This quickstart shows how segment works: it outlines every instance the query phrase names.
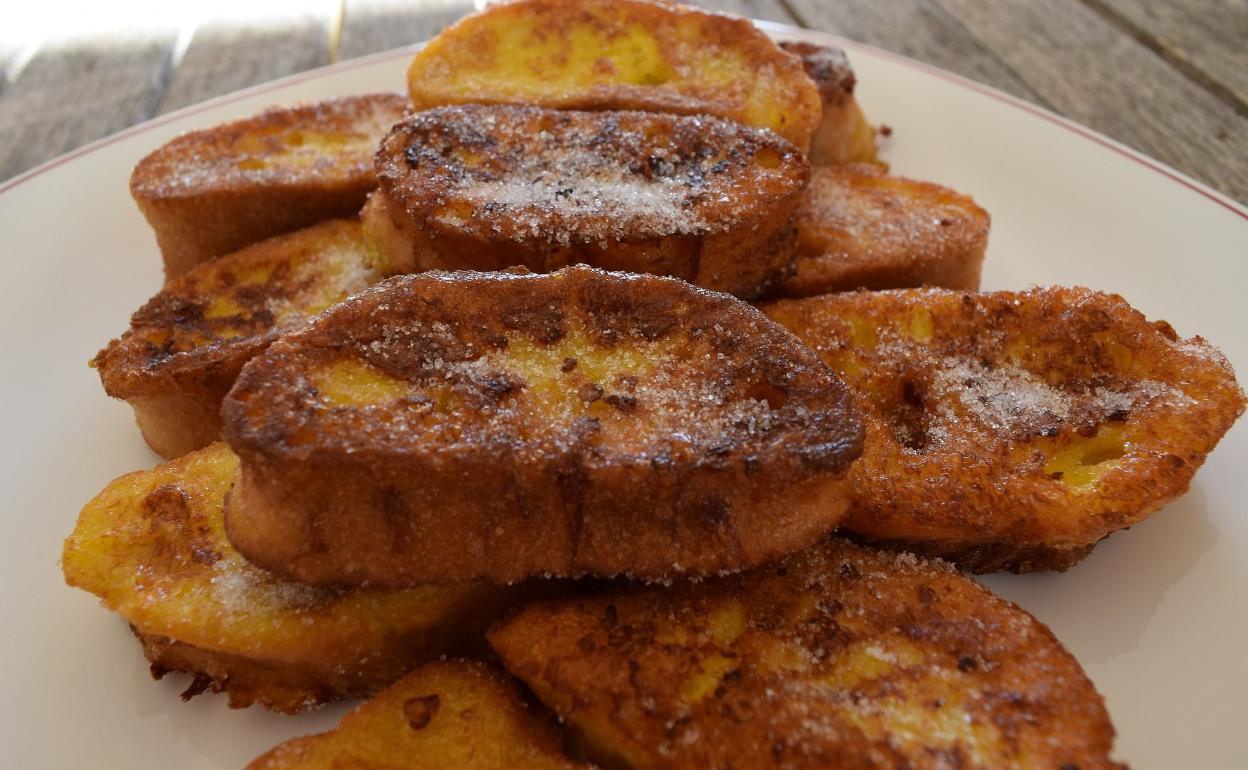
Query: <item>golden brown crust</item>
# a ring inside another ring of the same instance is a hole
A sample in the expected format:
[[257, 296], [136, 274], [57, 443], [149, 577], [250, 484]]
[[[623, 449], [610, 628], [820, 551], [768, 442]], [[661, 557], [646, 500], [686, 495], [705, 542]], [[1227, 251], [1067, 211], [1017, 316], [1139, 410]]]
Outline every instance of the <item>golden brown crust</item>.
[[259, 115], [177, 137], [145, 157], [135, 168], [130, 183], [132, 195], [155, 232], [169, 278], [183, 274], [194, 265], [264, 239], [333, 218], [357, 215], [369, 191], [376, 186], [371, 160], [377, 142], [404, 113], [407, 101], [399, 94], [369, 94], [269, 110]]
[[829, 105], [835, 106], [841, 104], [848, 98], [852, 97], [856, 83], [856, 77], [844, 50], [837, 47], [825, 46], [799, 41], [782, 41], [778, 45], [784, 51], [800, 58], [805, 72], [815, 83], [826, 111]]
[[389, 671], [389, 676], [379, 678], [362, 671], [339, 671], [310, 664], [263, 660], [200, 648], [157, 635], [145, 634], [132, 625], [131, 629], [139, 641], [153, 678], [159, 680], [171, 673], [191, 674], [193, 678], [181, 697], [185, 701], [205, 692], [226, 693], [230, 708], [245, 708], [255, 705], [286, 714], [294, 714], [310, 707], [348, 698], [369, 697], [394, 680], [398, 672]]
[[393, 278], [331, 309], [248, 364], [222, 407], [228, 440], [243, 458], [243, 472], [229, 500], [227, 524], [232, 542], [253, 561], [302, 581], [395, 585], [475, 579], [509, 581], [533, 574], [630, 574], [651, 579], [743, 568], [809, 545], [835, 526], [842, 512], [842, 479], [862, 436], [844, 388], [803, 345], [744, 303], [667, 278], [621, 275], [575, 266], [551, 275], [436, 273]]
[[220, 439], [220, 404], [245, 362], [269, 345], [283, 329], [298, 325], [319, 311], [380, 279], [366, 257], [359, 222], [336, 220], [294, 233], [278, 236], [197, 267], [169, 283], [132, 316], [130, 329], [100, 352], [93, 361], [108, 395], [130, 402], [146, 442], [159, 454], [171, 459]]
[[405, 591], [318, 589], [283, 581], [248, 564], [226, 540], [223, 525], [223, 499], [235, 480], [239, 461], [225, 445], [218, 443], [171, 463], [118, 478], [85, 507], [63, 550], [62, 565], [67, 583], [93, 593], [131, 624], [157, 676], [174, 670], [196, 675], [186, 696], [209, 690], [228, 693], [233, 708], [255, 704], [287, 712], [341, 698], [369, 696], [417, 666], [445, 654], [467, 654], [480, 648], [485, 627], [512, 602], [531, 593], [531, 588], [499, 588], [482, 584], [416, 588]]
[[796, 333], [851, 384], [866, 417], [867, 441], [862, 458], [850, 472], [855, 496], [845, 528], [870, 541], [950, 559], [973, 571], [1064, 569], [1078, 561], [1103, 537], [1140, 521], [1186, 490], [1195, 471], [1244, 409], [1244, 396], [1226, 359], [1199, 337], [1183, 341], [1166, 322], [1149, 322], [1120, 297], [1078, 288], [1041, 288], [1020, 292], [968, 293], [936, 289], [843, 294], [774, 303], [764, 311]]
[[593, 759], [639, 770], [722, 767], [902, 770], [1037, 768], [1122, 769], [1109, 758], [1114, 733], [1101, 699], [1078, 664], [1041, 622], [944, 565], [875, 551], [834, 539], [765, 570], [668, 589], [626, 589], [591, 598], [533, 604], [493, 628], [488, 637], [508, 667], [584, 739]]
[[345, 770], [456, 770], [571, 770], [586, 767], [569, 759], [562, 751], [558, 734], [548, 717], [520, 699], [513, 681], [491, 667], [478, 662], [450, 661], [427, 664], [347, 715], [335, 730], [285, 742], [248, 765], [249, 770]]
[[780, 50], [773, 41], [742, 17], [707, 12], [685, 5], [634, 0], [522, 0], [492, 6], [447, 28], [417, 53], [408, 70], [409, 93], [415, 109], [462, 103], [527, 104], [560, 109], [631, 110], [714, 116], [775, 131], [805, 153], [821, 116], [819, 94], [797, 58]]
[[795, 41], [784, 41], [779, 44], [783, 50], [800, 58], [806, 73], [817, 84], [822, 104], [822, 118], [812, 140], [808, 156], [813, 165], [822, 166], [846, 163], [874, 163], [877, 159], [874, 128], [869, 124], [854, 96], [856, 77], [843, 49]]
[[798, 238], [794, 272], [772, 290], [775, 297], [799, 297], [860, 288], [882, 289], [930, 286], [977, 290], [989, 234], [990, 216], [970, 198], [938, 185], [889, 175], [880, 166], [865, 164], [813, 168], [810, 183], [795, 216]]
[[708, 288], [753, 298], [790, 266], [794, 233], [791, 220], [808, 176], [807, 162], [793, 146], [769, 132], [711, 118], [632, 112], [575, 112], [506, 105], [463, 105], [420, 112], [396, 126], [377, 152], [380, 206], [402, 234], [411, 270], [456, 269], [494, 270], [521, 265], [538, 272], [549, 272], [569, 264], [585, 263], [612, 270], [673, 275]]

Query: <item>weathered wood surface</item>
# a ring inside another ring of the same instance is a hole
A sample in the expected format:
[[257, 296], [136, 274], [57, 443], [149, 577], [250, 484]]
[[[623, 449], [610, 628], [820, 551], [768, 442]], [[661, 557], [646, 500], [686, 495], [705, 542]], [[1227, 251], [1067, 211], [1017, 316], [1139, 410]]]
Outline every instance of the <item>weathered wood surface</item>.
[[[1248, 202], [1248, 3], [1243, 0], [1003, 0], [987, 4], [972, 0], [694, 0], [703, 7], [822, 30], [890, 50], [966, 76], [1057, 111], [1174, 166], [1240, 200]], [[0, 71], [17, 70], [0, 83], [0, 180], [58, 154], [165, 111], [304, 69], [420, 41], [474, 7], [472, 0], [319, 0], [288, 16], [202, 22], [193, 32], [172, 30], [104, 41], [44, 44], [25, 67], [8, 68], [18, 52], [0, 49]]]
[[786, 7], [784, 0], [692, 0], [691, 4], [715, 11], [738, 14], [752, 18], [789, 24], [798, 25], [796, 18]]
[[271, 27], [240, 27], [227, 21], [199, 27], [194, 33], [172, 76], [159, 104], [160, 113], [187, 106], [223, 94], [330, 63], [330, 19], [311, 14]]
[[345, 0], [341, 31], [340, 58], [347, 59], [412, 44], [433, 37], [440, 29], [475, 9], [472, 0]]
[[938, 0], [979, 40], [989, 47], [1054, 109], [1239, 198], [1248, 200], [1248, 118], [1101, 16], [1093, 8], [1076, 0], [997, 0], [989, 5], [978, 0]]
[[1248, 3], [1243, 0], [1185, 0], [1181, 2], [1159, 2], [1155, 0], [1088, 0], [1091, 6], [1194, 79], [1225, 98], [1234, 102], [1242, 113], [1248, 114]]
[[21, 71], [19, 77], [0, 93], [0, 179], [6, 179], [39, 163], [152, 117], [169, 76], [175, 34], [171, 32], [129, 39], [114, 39], [106, 43], [80, 41], [48, 46], [36, 53]]
[[1005, 64], [999, 56], [979, 41], [943, 8], [925, 0], [891, 0], [887, 3], [863, 2], [829, 2], [825, 0], [790, 0], [790, 6], [803, 26], [835, 34], [902, 54], [995, 87], [1042, 106], [1049, 106], [1039, 94]]

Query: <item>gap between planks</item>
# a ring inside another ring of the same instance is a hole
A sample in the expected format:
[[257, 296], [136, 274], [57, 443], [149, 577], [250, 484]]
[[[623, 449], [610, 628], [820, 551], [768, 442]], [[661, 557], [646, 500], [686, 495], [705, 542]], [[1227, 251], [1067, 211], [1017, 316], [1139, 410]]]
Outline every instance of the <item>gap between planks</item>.
[[[1248, 118], [1248, 98], [1238, 93], [1200, 65], [1175, 45], [1168, 45], [1165, 40], [1147, 29], [1103, 0], [1081, 0], [1081, 2], [1112, 25], [1135, 40], [1181, 72], [1191, 80], [1231, 106], [1242, 115]], [[1241, 42], [1248, 48], [1248, 37]], [[1244, 13], [1248, 17], [1248, 5]]]

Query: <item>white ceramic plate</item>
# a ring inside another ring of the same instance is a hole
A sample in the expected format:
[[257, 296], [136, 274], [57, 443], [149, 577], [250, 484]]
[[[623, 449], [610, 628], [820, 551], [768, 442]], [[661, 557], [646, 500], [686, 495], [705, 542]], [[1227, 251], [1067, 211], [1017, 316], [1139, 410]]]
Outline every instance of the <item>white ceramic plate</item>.
[[[140, 157], [177, 134], [294, 101], [378, 90], [401, 90], [408, 49], [330, 67], [190, 108], [124, 132], [0, 185], [0, 236], [2, 240], [0, 406], [6, 416], [0, 468], [0, 608], [0, 767], [238, 768], [279, 741], [334, 725], [345, 706], [298, 718], [227, 709], [224, 697], [207, 695], [184, 705], [177, 697], [186, 680], [151, 681], [138, 647], [122, 621], [100, 608], [93, 597], [62, 585], [59, 552], [81, 506], [116, 475], [154, 464], [124, 404], [107, 400], [86, 360], [125, 328], [130, 312], [159, 288], [162, 268], [154, 240], [126, 191], [130, 169]], [[861, 102], [870, 118], [895, 128], [884, 154], [896, 171], [971, 193], [994, 217], [985, 288], [1019, 288], [1034, 284], [1080, 284], [1119, 292], [1151, 317], [1168, 319], [1184, 335], [1206, 335], [1248, 374], [1248, 211], [1206, 188], [1095, 134], [996, 92], [890, 54], [818, 35], [768, 26], [776, 34], [847, 45], [859, 76]], [[1242, 768], [1248, 756], [1243, 689], [1248, 680], [1248, 424], [1245, 420], [1228, 435], [1197, 476], [1191, 492], [1145, 523], [1102, 544], [1088, 560], [1066, 574], [992, 577], [986, 582], [1049, 625], [1081, 661], [1106, 699], [1119, 732], [1119, 756], [1137, 768]]]

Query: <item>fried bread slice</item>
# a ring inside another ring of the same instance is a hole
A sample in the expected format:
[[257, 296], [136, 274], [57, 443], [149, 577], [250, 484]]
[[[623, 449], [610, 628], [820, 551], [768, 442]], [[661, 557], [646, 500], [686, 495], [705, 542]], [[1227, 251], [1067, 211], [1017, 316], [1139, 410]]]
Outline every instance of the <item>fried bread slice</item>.
[[496, 270], [519, 265], [545, 273], [576, 262], [614, 270], [672, 275], [711, 289], [753, 298], [790, 266], [794, 236], [792, 217], [808, 178], [808, 163], [797, 149], [772, 133], [717, 119], [653, 113], [561, 111], [514, 105], [462, 105], [419, 112], [395, 127], [377, 153], [378, 192], [364, 214], [369, 231], [395, 229], [401, 250], [388, 256], [398, 265], [409, 258], [411, 270], [448, 269]]
[[227, 692], [231, 707], [258, 704], [285, 713], [343, 697], [372, 695], [418, 665], [443, 655], [470, 652], [480, 644], [485, 627], [517, 596], [517, 590], [480, 584], [414, 588], [403, 591], [320, 589], [284, 581], [247, 563], [226, 541], [223, 526], [223, 501], [237, 474], [238, 458], [219, 442], [173, 462], [117, 478], [83, 509], [74, 531], [65, 542], [61, 563], [67, 583], [92, 593], [131, 624], [158, 678], [171, 670], [196, 675], [186, 697], [207, 689]]
[[865, 416], [868, 438], [862, 458], [851, 471], [854, 498], [845, 528], [871, 541], [949, 559], [973, 571], [1066, 569], [1084, 557], [1103, 537], [1140, 521], [1187, 489], [1195, 471], [1244, 409], [1244, 396], [1226, 359], [1201, 338], [1181, 339], [1165, 321], [1150, 322], [1120, 297], [1080, 288], [1038, 288], [1020, 292], [970, 293], [936, 289], [850, 293], [773, 303], [764, 312], [796, 333], [852, 385]]
[[520, 0], [491, 6], [445, 29], [416, 54], [408, 70], [409, 95], [416, 110], [451, 104], [529, 104], [550, 108], [584, 110], [638, 110], [714, 116], [774, 131], [805, 152], [821, 117], [820, 95], [797, 57], [785, 53], [745, 18], [708, 12], [684, 5], [630, 0]]
[[381, 279], [380, 272], [366, 253], [359, 221], [333, 220], [298, 232], [275, 237], [197, 267], [173, 280], [133, 315], [130, 330], [103, 349], [93, 361], [108, 395], [130, 402], [143, 436], [152, 449], [166, 458], [174, 458], [220, 439], [220, 404], [245, 362], [269, 345], [283, 329], [298, 325], [316, 313]]
[[799, 297], [860, 288], [883, 289], [929, 286], [977, 290], [990, 229], [990, 216], [969, 197], [935, 184], [889, 175], [880, 166], [866, 163], [813, 168], [810, 183], [796, 212], [797, 244], [793, 273], [774, 287], [774, 296]]
[[781, 49], [800, 58], [807, 75], [816, 83], [822, 103], [822, 118], [812, 140], [808, 155], [812, 164], [817, 166], [859, 162], [876, 162], [877, 156], [874, 128], [869, 124], [854, 95], [856, 79], [853, 69], [843, 49], [796, 41], [784, 41], [779, 44]]
[[249, 362], [223, 404], [226, 437], [242, 459], [242, 473], [226, 505], [229, 538], [251, 561], [302, 582], [396, 585], [481, 579], [510, 582], [530, 575], [626, 574], [649, 579], [744, 568], [812, 544], [837, 525], [844, 508], [843, 477], [863, 438], [848, 392], [813, 353], [746, 303], [669, 278], [616, 274], [577, 265], [549, 275], [506, 273], [430, 273], [392, 278], [323, 313]]
[[369, 191], [376, 186], [371, 158], [379, 141], [403, 115], [407, 101], [399, 94], [368, 94], [269, 110], [255, 116], [179, 136], [142, 159], [131, 174], [130, 191], [154, 231], [165, 262], [166, 277], [180, 276], [195, 265], [275, 235], [295, 230], [332, 218], [357, 216]]
[[737, 576], [670, 588], [627, 589], [594, 597], [533, 604], [491, 629], [488, 637], [508, 668], [580, 735], [592, 760], [636, 770], [720, 768], [841, 768], [891, 770], [1078, 768], [1085, 770], [1122, 768], [1109, 758], [1114, 732], [1100, 697], [1076, 661], [1041, 622], [940, 562], [925, 562], [911, 555], [883, 553], [834, 539], [773, 566]]
[[454, 660], [425, 665], [347, 715], [335, 730], [285, 742], [248, 765], [248, 770], [343, 770], [524, 770], [572, 770], [587, 767], [569, 759], [563, 752], [557, 731], [551, 721], [521, 700], [513, 683], [504, 674], [482, 663]]

